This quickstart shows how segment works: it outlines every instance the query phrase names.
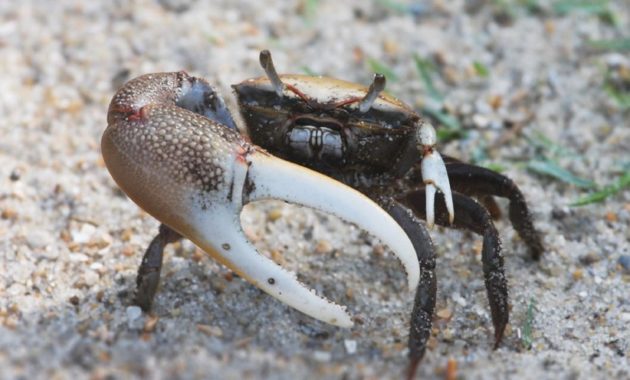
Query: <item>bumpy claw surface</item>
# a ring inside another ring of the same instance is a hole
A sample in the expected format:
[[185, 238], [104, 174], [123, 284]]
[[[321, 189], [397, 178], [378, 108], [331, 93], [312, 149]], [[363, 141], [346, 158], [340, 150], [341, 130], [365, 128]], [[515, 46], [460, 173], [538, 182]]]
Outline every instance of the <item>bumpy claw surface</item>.
[[308, 315], [335, 325], [347, 327], [353, 324], [343, 307], [330, 303], [305, 287], [290, 273], [257, 252], [242, 231], [239, 215], [244, 204], [255, 200], [273, 198], [303, 205], [334, 214], [357, 225], [378, 237], [394, 251], [406, 269], [410, 288], [415, 289], [419, 280], [419, 265], [411, 242], [400, 226], [381, 208], [362, 194], [321, 174], [272, 156], [265, 151], [245, 141], [235, 128], [229, 113], [212, 88], [205, 82], [182, 72], [151, 74], [134, 79], [124, 86], [112, 100], [108, 116], [108, 126], [102, 138], [102, 151], [108, 170], [122, 190], [144, 210], [200, 247], [216, 259], [265, 292]]
[[428, 227], [433, 227], [435, 220], [435, 196], [436, 190], [441, 191], [444, 196], [449, 217], [449, 223], [453, 224], [454, 216], [454, 210], [451, 190], [447, 170], [441, 155], [434, 148], [437, 141], [436, 137], [436, 133], [432, 125], [425, 123], [420, 128], [418, 134], [419, 147], [423, 153], [423, 158], [421, 164], [422, 176], [426, 185], [426, 218]]

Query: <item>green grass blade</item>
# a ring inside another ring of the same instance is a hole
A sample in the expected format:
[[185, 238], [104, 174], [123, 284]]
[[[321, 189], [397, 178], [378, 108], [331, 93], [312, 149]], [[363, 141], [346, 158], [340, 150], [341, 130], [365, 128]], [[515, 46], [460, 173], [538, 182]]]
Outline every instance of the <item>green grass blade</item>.
[[473, 62], [473, 66], [476, 72], [480, 77], [484, 78], [489, 76], [489, 69], [484, 65], [481, 62], [475, 61]]
[[533, 339], [532, 335], [533, 329], [534, 313], [536, 302], [534, 298], [530, 298], [530, 299], [526, 314], [526, 317], [522, 327], [522, 332], [521, 343], [524, 348], [528, 350], [531, 349], [533, 343]]
[[436, 128], [436, 133], [439, 141], [443, 143], [452, 140], [464, 137], [467, 135], [466, 131], [461, 126], [461, 125], [457, 119], [451, 115], [445, 113], [440, 110], [430, 107], [422, 107], [421, 113], [427, 115], [435, 120], [445, 128]]
[[552, 177], [559, 180], [576, 186], [580, 188], [590, 189], [595, 187], [595, 183], [593, 181], [581, 178], [576, 176], [567, 170], [559, 166], [554, 162], [546, 160], [532, 160], [527, 165], [527, 169], [540, 174]]
[[417, 55], [414, 55], [414, 59], [416, 67], [424, 85], [424, 87], [430, 97], [439, 102], [442, 102], [444, 98], [442, 94], [437, 90], [433, 82], [432, 73], [436, 70], [433, 66], [428, 60], [421, 57]]
[[608, 11], [608, 0], [561, 0], [553, 3], [552, 8], [557, 14], [561, 15], [565, 15], [571, 12], [577, 11], [581, 11], [586, 13], [595, 14], [599, 14]]
[[591, 40], [586, 43], [589, 47], [599, 51], [617, 51], [619, 52], [630, 51], [630, 38], [626, 37], [627, 38], [622, 38], [602, 40]]
[[488, 162], [486, 163], [482, 163], [479, 165], [495, 172], [500, 173], [504, 172], [508, 169], [505, 166], [499, 163]]
[[626, 109], [630, 108], [630, 91], [624, 91], [616, 87], [609, 83], [604, 84], [604, 90], [609, 96], [613, 98], [621, 109]]
[[616, 194], [626, 188], [630, 188], [630, 171], [628, 171], [617, 180], [613, 185], [607, 186], [601, 190], [590, 194], [586, 196], [579, 199], [571, 204], [571, 206], [582, 206], [594, 203], [598, 203], [603, 201], [609, 197]]

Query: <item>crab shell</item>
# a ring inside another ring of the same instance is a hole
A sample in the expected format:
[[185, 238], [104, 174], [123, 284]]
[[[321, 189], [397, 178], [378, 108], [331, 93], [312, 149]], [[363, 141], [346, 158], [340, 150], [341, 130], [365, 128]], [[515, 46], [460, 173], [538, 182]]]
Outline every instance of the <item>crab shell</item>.
[[248, 129], [248, 134], [254, 143], [266, 147], [278, 155], [311, 167], [316, 166], [315, 162], [308, 162], [308, 157], [296, 157], [297, 152], [287, 145], [287, 137], [296, 126], [309, 124], [322, 126], [338, 134], [343, 142], [343, 155], [336, 160], [329, 160], [328, 165], [335, 167], [349, 166], [361, 167], [371, 170], [375, 168], [385, 171], [391, 169], [393, 162], [392, 157], [397, 157], [407, 143], [421, 121], [420, 116], [406, 104], [388, 94], [382, 93], [378, 96], [368, 111], [363, 113], [359, 109], [360, 100], [366, 95], [368, 89], [362, 85], [332, 78], [301, 75], [279, 75], [286, 89], [279, 98], [269, 79], [265, 77], [250, 79], [233, 86], [238, 99], [240, 110]]

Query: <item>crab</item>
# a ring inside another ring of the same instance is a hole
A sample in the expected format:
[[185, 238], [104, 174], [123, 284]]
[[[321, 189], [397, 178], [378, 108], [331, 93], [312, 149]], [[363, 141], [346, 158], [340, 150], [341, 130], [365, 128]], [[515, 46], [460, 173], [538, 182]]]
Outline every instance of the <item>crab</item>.
[[427, 228], [434, 224], [470, 230], [483, 236], [482, 262], [494, 331], [495, 349], [500, 343], [509, 318], [507, 281], [504, 274], [500, 240], [491, 218], [499, 214], [493, 195], [510, 199], [509, 220], [529, 248], [532, 257], [537, 260], [544, 250], [539, 233], [535, 229], [524, 196], [513, 182], [501, 174], [438, 154], [435, 129], [404, 103], [384, 93], [385, 76], [376, 74], [369, 88], [342, 80], [301, 75], [278, 75], [268, 50], [260, 52], [260, 63], [266, 75], [233, 86], [247, 135], [242, 135], [223, 99], [207, 81], [181, 72], [147, 74], [129, 81], [113, 96], [108, 113], [108, 126], [102, 137], [102, 152], [107, 168], [119, 187], [139, 206], [161, 222], [160, 229], [145, 252], [137, 276], [136, 303], [145, 311], [150, 310], [158, 287], [165, 246], [185, 237], [259, 289], [309, 316], [340, 327], [350, 327], [354, 323], [344, 308], [321, 297], [298, 282], [294, 275], [258, 253], [244, 235], [238, 216], [246, 203], [264, 199], [278, 199], [331, 213], [375, 235], [394, 252], [406, 271], [409, 288], [416, 293], [410, 320], [408, 378], [412, 377], [425, 352], [436, 302], [435, 251]]

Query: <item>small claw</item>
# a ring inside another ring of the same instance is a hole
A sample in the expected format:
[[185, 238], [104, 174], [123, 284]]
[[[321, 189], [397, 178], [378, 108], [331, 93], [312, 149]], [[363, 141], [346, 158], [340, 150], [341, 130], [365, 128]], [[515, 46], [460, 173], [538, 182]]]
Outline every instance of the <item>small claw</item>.
[[426, 188], [426, 209], [427, 223], [430, 228], [434, 225], [434, 202], [436, 190], [441, 191], [444, 196], [449, 217], [449, 223], [453, 224], [454, 216], [454, 210], [451, 189], [447, 171], [443, 160], [440, 154], [434, 149], [436, 141], [435, 129], [429, 124], [425, 124], [420, 128], [418, 137], [420, 148], [424, 153], [421, 165], [422, 175]]

